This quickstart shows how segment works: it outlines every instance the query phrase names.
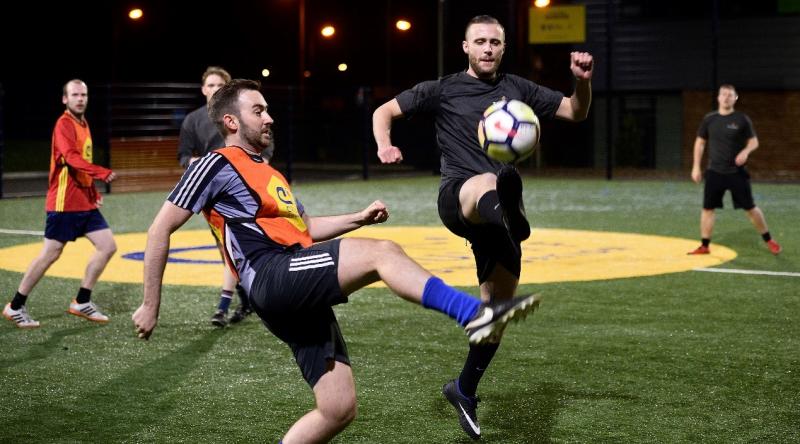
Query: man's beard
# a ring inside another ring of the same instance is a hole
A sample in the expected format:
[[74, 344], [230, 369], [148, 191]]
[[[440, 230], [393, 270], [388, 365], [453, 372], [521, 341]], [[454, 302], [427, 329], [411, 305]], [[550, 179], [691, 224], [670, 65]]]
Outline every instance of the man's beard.
[[[244, 133], [244, 138], [249, 144], [255, 148], [260, 152], [268, 148], [271, 144], [271, 137], [264, 141], [265, 134], [259, 130], [255, 130], [247, 129]], [[270, 132], [267, 134], [271, 134], [271, 130]]]
[[488, 78], [492, 78], [496, 75], [497, 69], [499, 65], [499, 61], [495, 59], [495, 63], [491, 70], [484, 70], [480, 65], [480, 59], [476, 58], [470, 60], [470, 64], [473, 71], [480, 78], [484, 79]]

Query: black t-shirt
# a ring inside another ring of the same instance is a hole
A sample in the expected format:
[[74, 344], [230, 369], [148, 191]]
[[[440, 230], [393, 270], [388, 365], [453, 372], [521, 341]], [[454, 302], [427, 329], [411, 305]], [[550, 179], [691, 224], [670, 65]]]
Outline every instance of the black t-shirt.
[[446, 76], [439, 80], [421, 82], [410, 89], [402, 92], [396, 97], [401, 110], [408, 119], [418, 115], [434, 115], [438, 146], [442, 153], [441, 162], [442, 184], [449, 179], [466, 178], [489, 172], [495, 172], [502, 166], [500, 162], [490, 159], [480, 147], [477, 128], [483, 113], [492, 103], [505, 99], [516, 99], [528, 104], [540, 119], [553, 119], [563, 97], [562, 93], [548, 89], [516, 75], [500, 74], [492, 81], [485, 81], [475, 78], [464, 72], [460, 72]]
[[188, 167], [188, 162], [191, 157], [202, 157], [209, 151], [226, 146], [225, 145], [224, 139], [215, 125], [211, 121], [208, 115], [207, 106], [203, 106], [188, 114], [183, 121], [179, 137], [178, 153], [178, 157], [181, 163], [184, 168]]
[[735, 111], [728, 115], [722, 115], [715, 111], [705, 116], [697, 132], [697, 136], [706, 140], [708, 145], [709, 161], [708, 169], [719, 173], [726, 174], [736, 173], [738, 169], [735, 163], [735, 159], [738, 153], [742, 151], [749, 139], [756, 136], [752, 123], [748, 116], [744, 113]]

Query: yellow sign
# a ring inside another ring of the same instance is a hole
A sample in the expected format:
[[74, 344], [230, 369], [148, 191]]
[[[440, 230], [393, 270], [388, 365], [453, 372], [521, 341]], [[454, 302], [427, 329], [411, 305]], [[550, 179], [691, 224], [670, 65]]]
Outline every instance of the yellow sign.
[[586, 39], [586, 14], [585, 5], [577, 5], [573, 6], [554, 6], [543, 8], [530, 7], [529, 12], [529, 43], [583, 43]]

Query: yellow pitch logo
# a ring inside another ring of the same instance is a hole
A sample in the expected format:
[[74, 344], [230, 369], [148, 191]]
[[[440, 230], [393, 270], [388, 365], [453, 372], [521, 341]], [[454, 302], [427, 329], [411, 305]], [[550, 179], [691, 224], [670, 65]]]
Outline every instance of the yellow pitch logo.
[[[696, 247], [696, 240], [627, 233], [551, 229], [534, 229], [531, 238], [522, 244], [522, 267], [520, 280], [522, 284], [612, 279], [656, 275], [716, 266], [736, 258], [736, 252], [716, 243], [711, 255], [688, 256], [686, 252]], [[395, 226], [368, 226], [347, 235], [395, 240], [417, 262], [453, 286], [477, 286], [477, 280], [471, 248], [443, 227]], [[164, 282], [168, 284], [218, 287], [222, 261], [206, 230], [180, 230], [172, 235]], [[143, 274], [143, 253], [146, 241], [146, 233], [115, 235], [119, 253], [113, 257], [101, 278], [105, 281], [141, 283]], [[94, 249], [84, 237], [66, 245], [61, 257], [48, 272], [48, 276], [55, 276], [80, 279]], [[22, 273], [41, 248], [41, 242], [0, 249], [0, 268]]]

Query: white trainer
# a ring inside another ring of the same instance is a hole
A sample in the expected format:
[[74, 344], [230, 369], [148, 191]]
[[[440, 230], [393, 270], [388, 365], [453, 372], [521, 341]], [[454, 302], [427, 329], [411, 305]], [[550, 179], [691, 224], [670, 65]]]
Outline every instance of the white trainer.
[[30, 315], [29, 315], [25, 306], [21, 306], [19, 310], [13, 310], [10, 305], [10, 303], [7, 303], [2, 312], [4, 317], [10, 321], [14, 322], [17, 327], [26, 329], [37, 328], [41, 325], [39, 322], [32, 319]]
[[74, 299], [70, 304], [69, 308], [67, 312], [70, 314], [81, 317], [91, 321], [104, 324], [109, 321], [109, 317], [103, 314], [92, 301], [86, 303], [80, 304]]

